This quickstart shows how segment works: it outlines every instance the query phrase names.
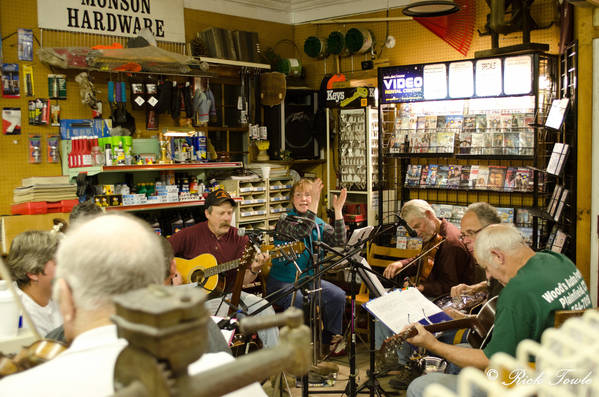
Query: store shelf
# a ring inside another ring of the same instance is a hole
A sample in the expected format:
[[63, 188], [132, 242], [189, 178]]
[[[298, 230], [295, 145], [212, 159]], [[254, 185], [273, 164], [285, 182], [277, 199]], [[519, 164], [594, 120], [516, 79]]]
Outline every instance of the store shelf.
[[198, 200], [194, 201], [174, 202], [168, 203], [146, 204], [139, 205], [125, 206], [106, 207], [106, 211], [145, 211], [161, 209], [176, 208], [190, 207], [204, 205], [205, 200]]
[[231, 169], [242, 168], [243, 166], [242, 162], [207, 162], [205, 163], [181, 164], [165, 164], [143, 165], [119, 166], [107, 166], [102, 168], [101, 172], [144, 172], [151, 171], [174, 170], [183, 170], [206, 169]]
[[[201, 199], [203, 200], [182, 201], [166, 203], [146, 204], [138, 205], [122, 206], [106, 207], [106, 211], [146, 211], [160, 209], [178, 208], [199, 206], [205, 204], [205, 200]], [[240, 197], [231, 197], [239, 204], [243, 199]]]

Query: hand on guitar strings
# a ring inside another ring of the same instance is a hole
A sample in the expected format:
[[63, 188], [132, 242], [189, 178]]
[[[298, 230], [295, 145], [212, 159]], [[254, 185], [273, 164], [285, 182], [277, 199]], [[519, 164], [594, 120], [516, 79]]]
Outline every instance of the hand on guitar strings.
[[270, 256], [268, 252], [257, 252], [249, 268], [250, 272], [254, 275], [256, 276], [261, 272], [264, 265], [270, 258]]
[[432, 350], [433, 347], [438, 341], [432, 333], [426, 330], [422, 324], [417, 322], [406, 326], [402, 329], [401, 333], [407, 332], [414, 328], [415, 328], [418, 333], [414, 336], [405, 340], [413, 345], [418, 347], [422, 347], [428, 350]]

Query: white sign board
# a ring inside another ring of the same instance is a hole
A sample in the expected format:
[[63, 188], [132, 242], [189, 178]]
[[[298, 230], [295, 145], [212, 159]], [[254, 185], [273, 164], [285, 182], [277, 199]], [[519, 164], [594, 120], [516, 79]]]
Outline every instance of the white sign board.
[[474, 92], [474, 80], [473, 61], [464, 61], [462, 62], [454, 62], [449, 64], [449, 94], [450, 98], [463, 98], [472, 97]]
[[532, 88], [532, 55], [524, 55], [522, 56], [511, 57], [505, 58], [504, 71], [504, 95], [510, 95], [527, 94], [531, 92]]
[[424, 89], [424, 98], [428, 100], [439, 99], [445, 99], [447, 96], [447, 69], [445, 64], [434, 64], [432, 65], [425, 65], [423, 69]]
[[502, 88], [502, 64], [501, 59], [496, 58], [494, 59], [488, 59], [478, 60], [476, 63], [476, 96], [496, 96], [501, 94]]
[[155, 38], [160, 41], [185, 43], [184, 12], [183, 0], [41, 0], [37, 0], [38, 14], [38, 24], [40, 28], [56, 30], [127, 37], [136, 37], [142, 29], [147, 28], [151, 30]]

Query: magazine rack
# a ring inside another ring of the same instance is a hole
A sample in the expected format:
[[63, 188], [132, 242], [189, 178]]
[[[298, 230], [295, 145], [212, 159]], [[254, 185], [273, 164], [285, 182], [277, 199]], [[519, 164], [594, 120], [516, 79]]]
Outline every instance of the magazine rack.
[[[571, 190], [576, 179], [570, 180], [571, 161], [576, 157], [571, 151], [564, 168], [569, 172], [556, 176], [545, 173], [555, 142], [565, 143], [563, 130], [557, 131], [545, 128], [544, 124], [553, 99], [565, 96], [558, 93], [558, 84], [566, 80], [558, 78], [558, 57], [538, 53], [528, 54], [532, 71], [530, 75], [530, 91], [508, 95], [515, 88], [508, 83], [507, 63], [521, 56], [512, 56], [412, 66], [379, 68], [379, 140], [379, 178], [382, 182], [380, 191], [389, 190], [397, 192], [395, 197], [379, 194], [379, 220], [387, 216], [381, 211], [390, 206], [382, 202], [384, 198], [404, 202], [417, 198], [425, 200], [435, 207], [437, 215], [458, 224], [466, 207], [473, 202], [484, 201], [497, 207], [504, 221], [513, 222], [523, 233], [534, 250], [544, 248], [553, 222], [543, 211], [551, 197], [555, 184], [567, 179]], [[398, 76], [415, 79], [414, 71], [424, 71], [424, 77], [436, 70], [443, 69], [447, 70], [448, 88], [443, 97], [443, 89], [429, 90], [429, 95], [442, 92], [436, 100], [408, 97], [402, 99], [401, 90], [385, 90], [399, 83]], [[478, 86], [484, 83], [476, 75], [481, 72], [477, 65], [482, 62], [488, 64], [494, 62], [504, 68], [503, 85], [495, 95], [480, 96]], [[451, 78], [452, 66], [462, 66], [469, 61], [472, 65], [474, 86], [470, 96], [451, 97], [452, 82]], [[564, 125], [571, 126], [571, 116], [576, 105], [569, 93], [570, 102]], [[380, 244], [392, 244], [393, 237], [388, 235]], [[563, 223], [566, 219], [571, 207], [560, 217]], [[576, 142], [568, 142], [572, 150]]]

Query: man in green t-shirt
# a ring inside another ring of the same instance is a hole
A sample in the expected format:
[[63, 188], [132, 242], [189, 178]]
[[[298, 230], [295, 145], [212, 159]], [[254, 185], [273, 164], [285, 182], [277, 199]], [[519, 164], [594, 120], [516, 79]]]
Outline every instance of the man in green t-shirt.
[[[490, 342], [482, 350], [443, 343], [439, 341], [419, 324], [414, 324], [419, 334], [408, 340], [411, 344], [421, 347], [461, 367], [472, 366], [482, 370], [488, 366], [489, 359], [496, 351], [514, 355], [519, 342], [525, 339], [540, 341], [541, 335], [545, 329], [553, 326], [555, 310], [575, 310], [591, 308], [591, 299], [582, 276], [573, 263], [564, 255], [548, 251], [536, 252], [527, 246], [519, 232], [513, 225], [499, 224], [488, 226], [478, 234], [474, 248], [474, 255], [480, 265], [485, 269], [487, 276], [493, 277], [505, 286], [499, 296], [493, 333]], [[426, 386], [433, 383], [438, 383], [457, 391], [457, 375], [433, 373], [415, 379], [408, 387], [407, 397], [421, 396]]]

